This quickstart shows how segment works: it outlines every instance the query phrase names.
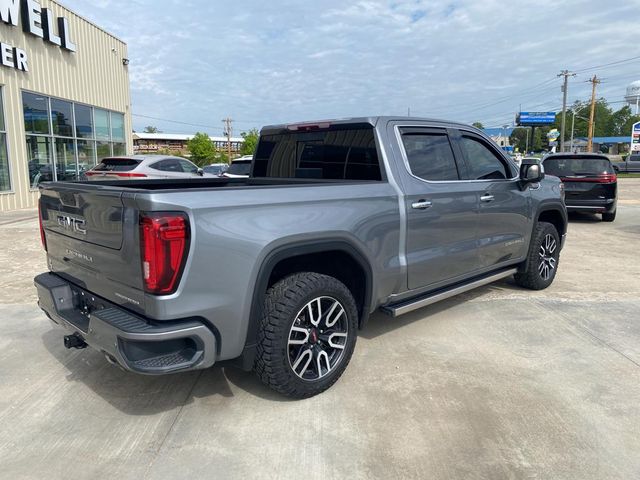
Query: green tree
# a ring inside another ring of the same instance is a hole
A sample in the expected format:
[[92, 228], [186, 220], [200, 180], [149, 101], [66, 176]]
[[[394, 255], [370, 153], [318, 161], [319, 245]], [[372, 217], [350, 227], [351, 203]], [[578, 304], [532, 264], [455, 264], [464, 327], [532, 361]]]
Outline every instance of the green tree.
[[473, 125], [471, 126], [473, 126], [479, 129], [484, 129], [484, 127], [482, 123], [480, 122], [475, 122], [471, 124]]
[[510, 136], [509, 143], [519, 150], [519, 152], [526, 152], [527, 147], [531, 150], [530, 139], [526, 139], [530, 134], [530, 128], [515, 128]]
[[259, 133], [257, 129], [252, 129], [248, 132], [242, 132], [241, 135], [244, 140], [243, 144], [240, 150], [241, 155], [253, 155], [255, 152], [259, 138]]
[[146, 126], [144, 130], [144, 133], [160, 133], [159, 129], [157, 127], [153, 126]]
[[633, 124], [640, 121], [640, 115], [633, 115], [631, 108], [627, 104], [611, 115], [610, 134], [612, 136], [631, 136], [631, 132]]
[[205, 133], [197, 132], [187, 143], [187, 148], [190, 154], [190, 160], [200, 167], [211, 163], [217, 153], [214, 145], [209, 136]]

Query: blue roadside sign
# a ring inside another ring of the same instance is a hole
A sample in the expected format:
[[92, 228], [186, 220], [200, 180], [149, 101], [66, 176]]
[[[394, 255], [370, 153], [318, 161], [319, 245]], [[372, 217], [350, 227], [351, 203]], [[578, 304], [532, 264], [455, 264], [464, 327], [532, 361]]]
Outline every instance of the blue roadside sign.
[[549, 125], [554, 123], [556, 118], [556, 112], [520, 112], [517, 118], [518, 125], [525, 126], [540, 126]]

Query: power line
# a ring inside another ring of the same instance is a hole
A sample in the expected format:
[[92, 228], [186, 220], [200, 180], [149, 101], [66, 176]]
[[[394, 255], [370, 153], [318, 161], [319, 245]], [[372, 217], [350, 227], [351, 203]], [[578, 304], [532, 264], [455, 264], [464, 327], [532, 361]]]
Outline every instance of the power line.
[[220, 127], [216, 127], [208, 125], [196, 124], [185, 122], [174, 120], [167, 119], [139, 114], [132, 114], [132, 116], [160, 121], [190, 126], [197, 127], [201, 127], [216, 130], [220, 130], [224, 131], [224, 129]]
[[607, 67], [614, 66], [640, 59], [640, 55], [638, 56], [632, 57], [625, 59], [621, 60], [600, 65], [597, 65], [592, 67], [575, 70], [575, 73], [580, 73], [588, 71], [592, 71], [598, 69], [606, 68]]

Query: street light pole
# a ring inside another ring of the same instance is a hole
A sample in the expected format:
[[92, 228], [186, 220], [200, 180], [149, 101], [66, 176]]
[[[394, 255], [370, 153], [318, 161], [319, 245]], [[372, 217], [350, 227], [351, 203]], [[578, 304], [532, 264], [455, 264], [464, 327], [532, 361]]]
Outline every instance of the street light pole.
[[570, 148], [570, 152], [573, 152], [574, 132], [575, 118], [576, 114], [575, 110], [572, 110], [572, 122], [571, 133]]
[[568, 77], [571, 76], [575, 77], [576, 73], [572, 73], [567, 70], [563, 70], [557, 77], [564, 76], [562, 89], [563, 95], [563, 101], [561, 123], [560, 147], [560, 151], [563, 152], [565, 151], [565, 134], [566, 112], [566, 108], [568, 89]]

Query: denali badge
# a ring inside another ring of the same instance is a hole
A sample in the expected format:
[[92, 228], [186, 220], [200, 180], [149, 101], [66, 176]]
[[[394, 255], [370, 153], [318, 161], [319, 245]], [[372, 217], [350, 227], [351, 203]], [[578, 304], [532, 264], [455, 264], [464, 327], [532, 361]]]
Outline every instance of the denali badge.
[[79, 259], [85, 260], [85, 261], [93, 263], [93, 257], [87, 255], [80, 252], [74, 251], [75, 250], [66, 249], [66, 253], [67, 255], [75, 257]]
[[84, 219], [77, 218], [66, 215], [57, 215], [57, 221], [58, 225], [66, 230], [67, 230], [84, 235], [87, 233], [85, 228], [86, 222]]

